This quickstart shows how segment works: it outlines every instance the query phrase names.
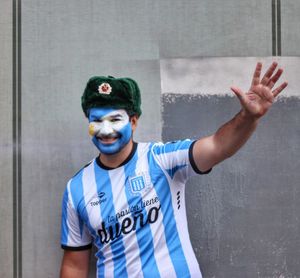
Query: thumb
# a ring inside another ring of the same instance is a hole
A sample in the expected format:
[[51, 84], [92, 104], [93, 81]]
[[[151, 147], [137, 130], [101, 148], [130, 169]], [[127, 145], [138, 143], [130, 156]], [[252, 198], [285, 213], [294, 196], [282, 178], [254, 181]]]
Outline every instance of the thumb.
[[233, 86], [230, 87], [230, 88], [233, 92], [238, 98], [240, 102], [242, 105], [243, 107], [246, 103], [246, 99], [245, 95], [241, 89], [237, 87]]

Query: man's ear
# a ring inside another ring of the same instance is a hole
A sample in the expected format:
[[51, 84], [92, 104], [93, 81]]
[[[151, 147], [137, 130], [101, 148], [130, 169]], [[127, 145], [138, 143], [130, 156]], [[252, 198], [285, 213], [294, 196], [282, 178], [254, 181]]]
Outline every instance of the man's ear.
[[131, 117], [130, 115], [130, 120], [131, 126], [133, 131], [135, 131], [136, 127], [137, 129], [138, 121], [138, 116], [136, 115], [132, 115]]

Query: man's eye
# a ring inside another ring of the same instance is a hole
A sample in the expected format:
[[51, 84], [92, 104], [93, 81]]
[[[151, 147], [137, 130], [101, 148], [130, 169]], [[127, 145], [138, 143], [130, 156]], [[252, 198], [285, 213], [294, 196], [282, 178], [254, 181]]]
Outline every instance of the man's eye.
[[112, 121], [110, 122], [116, 122], [121, 121], [121, 119], [115, 118], [110, 120]]

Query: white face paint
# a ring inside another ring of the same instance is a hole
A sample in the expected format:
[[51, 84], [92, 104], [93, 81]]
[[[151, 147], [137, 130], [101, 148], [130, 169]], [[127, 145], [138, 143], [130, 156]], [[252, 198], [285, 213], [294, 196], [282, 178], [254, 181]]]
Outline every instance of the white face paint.
[[108, 113], [104, 115], [99, 115], [99, 112], [96, 116], [95, 114], [92, 115], [97, 117], [100, 116], [100, 118], [96, 119], [95, 120], [90, 122], [89, 127], [89, 134], [92, 136], [96, 135], [100, 137], [103, 136], [108, 136], [112, 135], [116, 132], [122, 131], [120, 130], [127, 125], [129, 121], [129, 118], [125, 110], [115, 110]]
[[129, 122], [129, 117], [125, 110], [121, 109], [117, 110], [108, 108], [91, 108], [89, 115], [89, 133], [92, 137], [92, 141], [96, 146], [102, 153], [111, 154], [115, 153], [122, 149], [129, 141], [132, 133], [131, 126]]

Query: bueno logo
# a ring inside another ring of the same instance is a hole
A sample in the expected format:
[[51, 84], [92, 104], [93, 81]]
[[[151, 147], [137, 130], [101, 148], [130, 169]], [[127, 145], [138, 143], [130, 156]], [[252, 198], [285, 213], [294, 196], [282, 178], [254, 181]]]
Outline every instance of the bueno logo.
[[132, 215], [134, 217], [126, 217], [122, 219], [121, 223], [117, 222], [114, 224], [108, 227], [105, 226], [105, 222], [102, 222], [101, 227], [102, 228], [98, 230], [98, 235], [100, 236], [100, 240], [102, 244], [107, 243], [116, 239], [122, 234], [127, 234], [135, 230], [144, 226], [148, 223], [152, 224], [156, 222], [158, 218], [161, 205], [157, 206], [159, 207], [154, 207], [150, 208], [147, 215], [144, 215], [142, 210], [135, 211]]

